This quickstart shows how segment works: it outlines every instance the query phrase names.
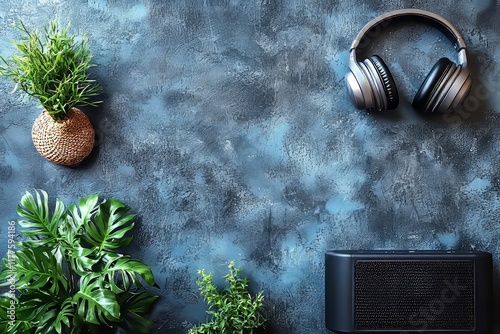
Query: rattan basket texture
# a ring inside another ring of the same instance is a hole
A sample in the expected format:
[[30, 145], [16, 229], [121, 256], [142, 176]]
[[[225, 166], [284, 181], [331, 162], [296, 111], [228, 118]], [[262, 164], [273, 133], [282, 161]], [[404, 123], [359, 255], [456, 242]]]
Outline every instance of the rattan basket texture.
[[93, 148], [95, 135], [93, 126], [86, 115], [80, 110], [76, 108], [72, 108], [65, 119], [55, 122], [45, 109], [38, 117], [33, 124], [32, 131], [32, 138], [34, 145], [39, 153], [48, 160], [61, 165], [70, 166], [78, 164], [89, 155]]

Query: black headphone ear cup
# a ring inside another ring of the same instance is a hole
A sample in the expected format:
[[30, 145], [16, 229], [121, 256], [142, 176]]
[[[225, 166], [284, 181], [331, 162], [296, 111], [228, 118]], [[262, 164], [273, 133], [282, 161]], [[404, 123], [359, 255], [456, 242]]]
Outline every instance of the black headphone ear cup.
[[439, 87], [443, 82], [448, 72], [453, 68], [454, 64], [452, 61], [447, 58], [440, 58], [436, 63], [431, 70], [419, 88], [413, 100], [412, 105], [416, 110], [422, 112], [427, 111], [430, 103], [432, 99]]
[[399, 96], [397, 88], [394, 80], [388, 68], [388, 67], [382, 59], [382, 58], [377, 55], [372, 55], [369, 59], [375, 67], [382, 82], [385, 96], [387, 103], [387, 109], [390, 110], [397, 108], [399, 101]]

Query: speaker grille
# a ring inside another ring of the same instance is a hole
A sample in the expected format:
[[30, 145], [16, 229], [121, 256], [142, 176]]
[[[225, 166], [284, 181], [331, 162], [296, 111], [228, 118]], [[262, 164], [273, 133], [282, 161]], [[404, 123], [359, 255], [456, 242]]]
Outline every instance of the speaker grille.
[[393, 261], [381, 260], [357, 260], [355, 264], [354, 294], [355, 302], [355, 329], [360, 330], [474, 330], [475, 324], [474, 301], [474, 267], [472, 261], [429, 261], [397, 260]]

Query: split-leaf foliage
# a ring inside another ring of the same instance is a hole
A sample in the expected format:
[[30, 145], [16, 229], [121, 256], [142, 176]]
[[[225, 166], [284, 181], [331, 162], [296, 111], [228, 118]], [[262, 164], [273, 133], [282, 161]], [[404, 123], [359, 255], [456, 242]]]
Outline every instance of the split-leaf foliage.
[[[34, 193], [26, 192], [17, 207], [17, 212], [21, 218], [17, 222], [21, 229], [22, 240], [16, 242], [14, 261], [4, 259], [0, 276], [0, 286], [10, 286], [13, 282], [16, 290], [15, 297], [8, 292], [0, 296], [0, 333], [24, 333], [31, 334], [54, 333], [102, 333], [102, 328], [121, 327], [128, 333], [148, 333], [152, 322], [144, 316], [157, 297], [149, 291], [151, 286], [157, 287], [151, 269], [145, 264], [126, 255], [118, 253], [118, 249], [128, 245], [132, 238], [126, 235], [134, 226], [134, 215], [129, 213], [130, 208], [116, 199], [99, 200], [98, 193], [82, 198], [66, 207], [60, 199], [56, 199], [53, 211], [49, 207], [49, 197], [45, 191], [37, 189]], [[15, 311], [8, 313], [11, 303], [15, 303]]]

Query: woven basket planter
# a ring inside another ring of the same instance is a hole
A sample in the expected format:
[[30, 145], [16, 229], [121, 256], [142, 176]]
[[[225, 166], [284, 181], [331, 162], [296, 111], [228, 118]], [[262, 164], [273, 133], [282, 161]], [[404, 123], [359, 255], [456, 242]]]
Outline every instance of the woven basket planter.
[[93, 148], [94, 144], [94, 129], [88, 118], [83, 112], [76, 108], [72, 108], [65, 119], [55, 122], [45, 109], [38, 117], [33, 124], [32, 133], [32, 138], [34, 145], [39, 153], [44, 157], [50, 161], [61, 165], [70, 166], [78, 164], [89, 155]]

